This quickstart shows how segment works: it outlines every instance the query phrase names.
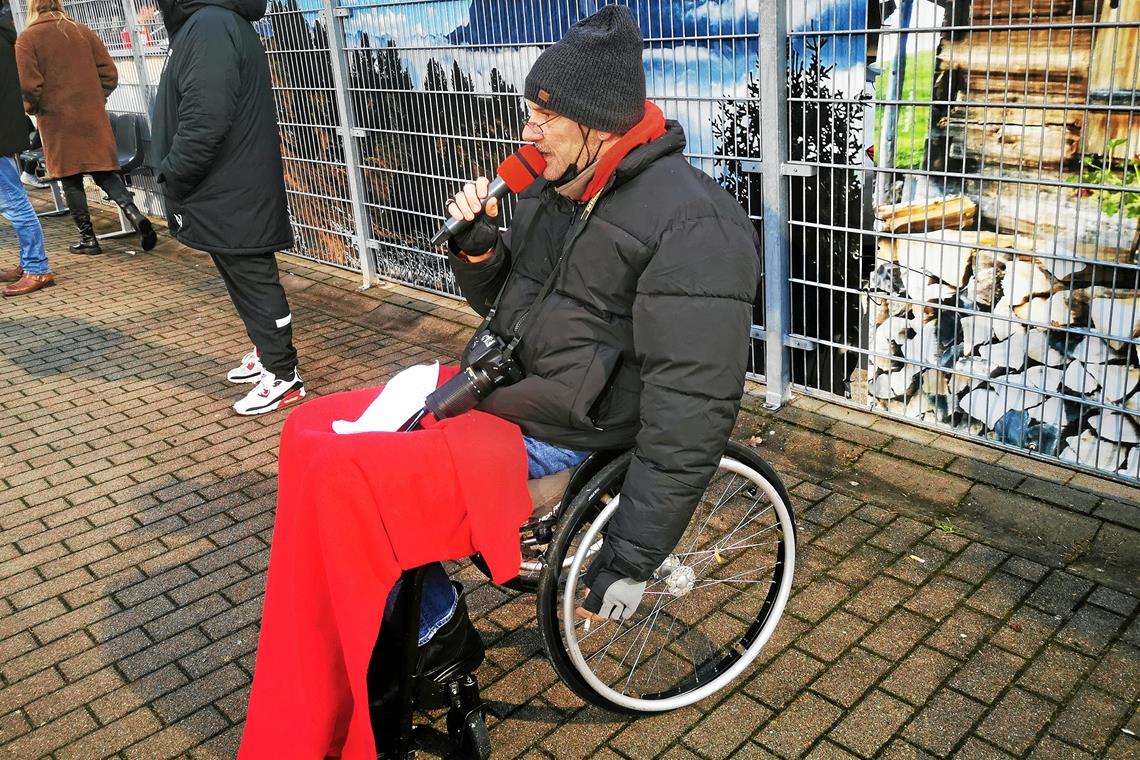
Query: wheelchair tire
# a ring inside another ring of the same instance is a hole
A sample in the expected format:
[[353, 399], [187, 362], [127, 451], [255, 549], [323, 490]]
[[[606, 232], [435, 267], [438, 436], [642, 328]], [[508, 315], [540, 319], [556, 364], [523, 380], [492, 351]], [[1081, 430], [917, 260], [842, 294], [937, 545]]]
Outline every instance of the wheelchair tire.
[[678, 546], [650, 580], [640, 607], [630, 620], [587, 624], [574, 614], [586, 592], [579, 580], [604, 538], [605, 526], [620, 503], [619, 495], [631, 457], [627, 453], [606, 466], [579, 492], [560, 519], [539, 584], [537, 604], [539, 626], [550, 661], [569, 688], [587, 702], [618, 713], [633, 714], [664, 712], [690, 705], [724, 688], [751, 664], [771, 636], [781, 616], [791, 590], [796, 548], [794, 512], [789, 494], [773, 469], [750, 449], [731, 441]]

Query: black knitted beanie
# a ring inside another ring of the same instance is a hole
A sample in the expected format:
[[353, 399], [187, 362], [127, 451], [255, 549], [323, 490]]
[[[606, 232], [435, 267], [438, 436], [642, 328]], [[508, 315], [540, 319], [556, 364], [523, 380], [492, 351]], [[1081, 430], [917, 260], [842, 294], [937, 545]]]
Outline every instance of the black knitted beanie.
[[562, 39], [541, 54], [526, 77], [524, 97], [543, 108], [564, 116], [588, 127], [608, 132], [625, 133], [643, 119], [646, 87], [642, 58], [643, 40], [638, 27], [626, 7], [609, 5], [572, 26]]

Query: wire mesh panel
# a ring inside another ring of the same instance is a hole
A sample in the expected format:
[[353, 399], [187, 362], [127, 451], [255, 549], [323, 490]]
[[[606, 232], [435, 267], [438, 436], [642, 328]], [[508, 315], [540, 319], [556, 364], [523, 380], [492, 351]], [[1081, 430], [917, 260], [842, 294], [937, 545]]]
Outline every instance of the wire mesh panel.
[[349, 171], [341, 134], [327, 25], [319, 12], [320, 4], [299, 5], [295, 0], [280, 2], [273, 0], [265, 18], [256, 25], [268, 53], [278, 116], [290, 215], [297, 241], [291, 253], [352, 269], [359, 269], [354, 214], [349, 194]]
[[807, 158], [819, 171], [814, 180], [792, 184], [792, 270], [793, 338], [805, 341], [807, 350], [793, 350], [794, 380], [806, 392], [843, 398], [871, 409], [1129, 480], [1140, 480], [1140, 332], [1138, 234], [1140, 223], [1140, 0], [901, 0], [853, 4], [843, 27], [792, 32], [792, 48], [819, 50], [864, 38], [873, 89], [838, 85], [835, 71], [808, 63], [809, 80], [799, 93], [793, 67], [789, 125], [791, 145], [816, 146]]
[[[481, 0], [465, 2], [375, 0], [371, 2], [344, 2], [339, 6], [354, 138], [360, 152], [370, 251], [377, 274], [453, 296], [458, 293], [442, 251], [428, 244], [443, 218], [445, 200], [472, 176], [492, 175], [499, 161], [518, 145], [527, 113], [521, 96], [527, 71], [544, 47], [561, 38], [570, 25], [598, 10], [605, 2], [553, 3], [548, 0]], [[756, 100], [747, 76], [757, 65], [755, 2], [728, 0], [680, 10], [664, 3], [628, 2], [646, 40], [645, 63], [650, 97], [687, 129], [690, 159], [745, 199], [753, 167], [739, 162], [756, 162], [755, 145], [732, 135], [735, 112]], [[314, 39], [323, 33], [324, 22], [313, 13], [304, 14]]]

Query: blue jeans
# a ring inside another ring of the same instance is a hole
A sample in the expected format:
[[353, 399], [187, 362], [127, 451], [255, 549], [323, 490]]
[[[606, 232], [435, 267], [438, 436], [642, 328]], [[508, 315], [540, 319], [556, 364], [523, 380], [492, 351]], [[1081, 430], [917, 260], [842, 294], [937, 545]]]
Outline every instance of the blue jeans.
[[26, 274], [45, 274], [50, 272], [45, 250], [43, 231], [39, 220], [20, 181], [20, 171], [14, 158], [6, 156], [0, 158], [0, 213], [14, 226], [20, 245], [19, 264]]
[[[458, 597], [455, 589], [451, 584], [441, 563], [434, 563], [426, 567], [421, 602], [421, 618], [418, 644], [422, 646], [428, 642], [436, 632], [452, 618], [457, 607]], [[565, 449], [524, 436], [528, 459], [528, 479], [540, 478], [575, 466], [586, 459], [590, 452]], [[384, 613], [384, 621], [390, 620], [395, 610], [396, 601], [401, 584], [398, 580], [389, 595]]]

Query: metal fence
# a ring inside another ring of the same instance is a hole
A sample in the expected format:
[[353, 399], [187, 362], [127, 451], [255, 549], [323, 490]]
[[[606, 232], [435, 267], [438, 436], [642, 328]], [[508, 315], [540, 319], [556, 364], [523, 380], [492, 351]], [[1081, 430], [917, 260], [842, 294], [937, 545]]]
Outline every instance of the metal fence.
[[[746, 207], [763, 239], [764, 275], [753, 327], [753, 374], [767, 381], [769, 403], [780, 404], [795, 390], [1132, 482], [1140, 482], [1140, 264], [1140, 0], [705, 0], [616, 0], [630, 8], [643, 30], [649, 95], [687, 129], [690, 161], [715, 178]], [[518, 141], [525, 115], [520, 95], [526, 72], [538, 53], [605, 0], [272, 0], [258, 29], [270, 54], [298, 254], [359, 271], [365, 287], [384, 277], [446, 295], [459, 295], [442, 253], [427, 242], [441, 220], [443, 200], [474, 174], [487, 174]], [[68, 9], [98, 30], [132, 83], [111, 107], [144, 111], [166, 44], [156, 12], [142, 0], [79, 0]]]

